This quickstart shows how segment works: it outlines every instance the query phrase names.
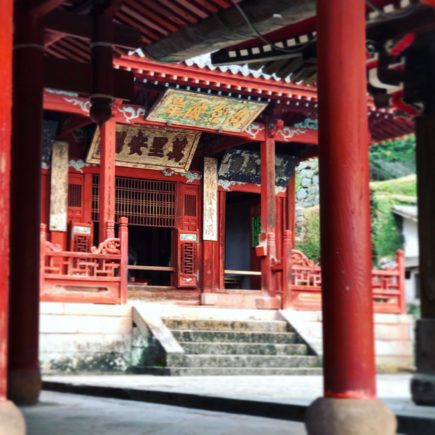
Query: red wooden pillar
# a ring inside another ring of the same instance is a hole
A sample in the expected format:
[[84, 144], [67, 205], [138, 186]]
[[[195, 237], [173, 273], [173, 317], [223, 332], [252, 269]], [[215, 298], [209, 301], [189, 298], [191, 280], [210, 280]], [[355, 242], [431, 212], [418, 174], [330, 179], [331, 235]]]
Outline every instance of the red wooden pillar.
[[291, 177], [288, 184], [287, 191], [287, 208], [286, 212], [287, 216], [287, 221], [286, 229], [292, 232], [290, 236], [291, 242], [291, 248], [294, 249], [295, 237], [295, 223], [296, 201], [295, 182], [296, 176], [296, 172], [294, 172]]
[[265, 141], [261, 143], [261, 223], [262, 233], [260, 236], [266, 247], [266, 254], [261, 261], [261, 289], [264, 294], [270, 296], [274, 296], [275, 292], [274, 279], [272, 271], [272, 260], [276, 255], [276, 243], [275, 239], [276, 227], [276, 208], [275, 185], [275, 140], [268, 136]]
[[2, 98], [0, 98], [0, 160], [2, 164], [0, 168], [0, 341], [1, 345], [0, 358], [0, 433], [25, 433], [23, 420], [19, 412], [12, 403], [6, 400], [7, 392], [8, 339], [9, 277], [9, 228], [10, 220], [9, 216], [10, 208], [10, 169], [11, 135], [12, 82], [12, 50], [13, 28], [13, 0], [7, 0], [2, 3], [2, 12], [0, 16], [0, 82], [2, 86]]
[[350, 6], [349, 0], [317, 0], [319, 116], [321, 244], [323, 304], [324, 390], [325, 398], [316, 400], [308, 410], [307, 417], [308, 433], [313, 434], [395, 434], [395, 418], [381, 402], [367, 399], [375, 399], [375, 374], [373, 312], [371, 293], [371, 256], [368, 148], [369, 143], [367, 109], [365, 30], [365, 0], [354, 0]]
[[11, 186], [11, 215], [10, 260], [11, 264], [10, 277], [10, 316], [9, 397], [18, 403], [29, 404], [37, 402], [41, 386], [38, 358], [39, 321], [40, 225], [41, 144], [43, 104], [43, 29], [38, 19], [25, 12], [16, 9], [15, 16], [13, 110]]
[[99, 188], [99, 216], [100, 242], [115, 235], [112, 230], [107, 231], [107, 222], [115, 222], [115, 160], [116, 138], [116, 123], [114, 119], [111, 119], [100, 126], [100, 132], [101, 137], [100, 144], [100, 165]]

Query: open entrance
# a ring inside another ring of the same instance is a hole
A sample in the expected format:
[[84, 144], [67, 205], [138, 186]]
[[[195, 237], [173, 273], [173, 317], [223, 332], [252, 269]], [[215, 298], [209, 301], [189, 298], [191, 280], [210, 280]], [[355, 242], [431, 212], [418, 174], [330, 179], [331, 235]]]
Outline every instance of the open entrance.
[[[115, 209], [116, 221], [121, 217], [127, 217], [129, 222], [129, 282], [139, 283], [150, 286], [174, 286], [174, 265], [172, 248], [175, 229], [175, 212], [176, 184], [171, 182], [122, 177], [116, 177], [116, 200]], [[93, 218], [95, 224], [98, 220], [98, 175], [94, 175], [93, 180]]]
[[255, 252], [255, 247], [258, 243], [258, 237], [261, 230], [260, 219], [260, 194], [237, 192], [228, 192], [226, 196], [225, 244], [225, 288], [230, 289], [260, 289], [261, 283], [260, 261]]
[[167, 286], [171, 285], [171, 272], [168, 268], [172, 268], [172, 236], [173, 230], [169, 228], [129, 226], [129, 281], [152, 286]]

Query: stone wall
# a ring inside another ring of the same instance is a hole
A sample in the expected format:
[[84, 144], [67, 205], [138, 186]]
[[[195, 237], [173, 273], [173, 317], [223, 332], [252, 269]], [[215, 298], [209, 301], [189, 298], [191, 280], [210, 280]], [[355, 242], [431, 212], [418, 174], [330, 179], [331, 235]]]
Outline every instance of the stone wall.
[[132, 308], [127, 305], [102, 305], [82, 303], [71, 303], [41, 302], [40, 325], [40, 361], [42, 373], [71, 372], [92, 372], [123, 371], [127, 370], [131, 363], [132, 333]]
[[304, 209], [314, 207], [319, 204], [319, 182], [318, 159], [314, 158], [301, 162], [296, 169], [296, 240], [301, 241], [304, 237]]

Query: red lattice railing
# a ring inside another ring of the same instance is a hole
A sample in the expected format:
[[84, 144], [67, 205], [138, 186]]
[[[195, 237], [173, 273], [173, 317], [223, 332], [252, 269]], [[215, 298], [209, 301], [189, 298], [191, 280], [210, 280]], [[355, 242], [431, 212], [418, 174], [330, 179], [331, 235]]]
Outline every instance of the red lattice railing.
[[[310, 260], [300, 251], [293, 250], [291, 257], [291, 281], [290, 290], [287, 295], [284, 295], [286, 302], [286, 307], [304, 310], [318, 310], [321, 306], [321, 267]], [[405, 309], [404, 266], [404, 255], [400, 249], [397, 253], [397, 265], [393, 267], [383, 270], [373, 270], [372, 275], [372, 294], [375, 312], [384, 313], [403, 313]]]
[[[71, 302], [89, 302], [107, 304], [119, 304], [126, 303], [127, 297], [128, 249], [128, 222], [126, 218], [119, 218], [119, 238], [109, 238], [101, 243], [98, 247], [93, 247], [90, 252], [79, 252], [63, 251], [56, 245], [46, 240], [46, 224], [41, 224], [41, 300], [46, 301]], [[113, 227], [113, 222], [107, 224]]]

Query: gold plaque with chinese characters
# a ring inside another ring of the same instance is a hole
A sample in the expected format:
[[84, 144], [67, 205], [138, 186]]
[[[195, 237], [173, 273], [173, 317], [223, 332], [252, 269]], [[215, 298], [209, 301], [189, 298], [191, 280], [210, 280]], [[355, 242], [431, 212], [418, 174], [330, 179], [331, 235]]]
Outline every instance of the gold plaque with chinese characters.
[[158, 103], [156, 104], [147, 117], [147, 120], [189, 126], [202, 127], [216, 130], [234, 132], [243, 132], [265, 108], [267, 104], [225, 97], [168, 89]]
[[[162, 170], [163, 169], [169, 168], [176, 172], [184, 173], [188, 171], [200, 137], [200, 133], [168, 128], [150, 127], [146, 126], [117, 124], [116, 129], [116, 165], [135, 168]], [[100, 136], [97, 128], [86, 161], [89, 163], [100, 163]]]

